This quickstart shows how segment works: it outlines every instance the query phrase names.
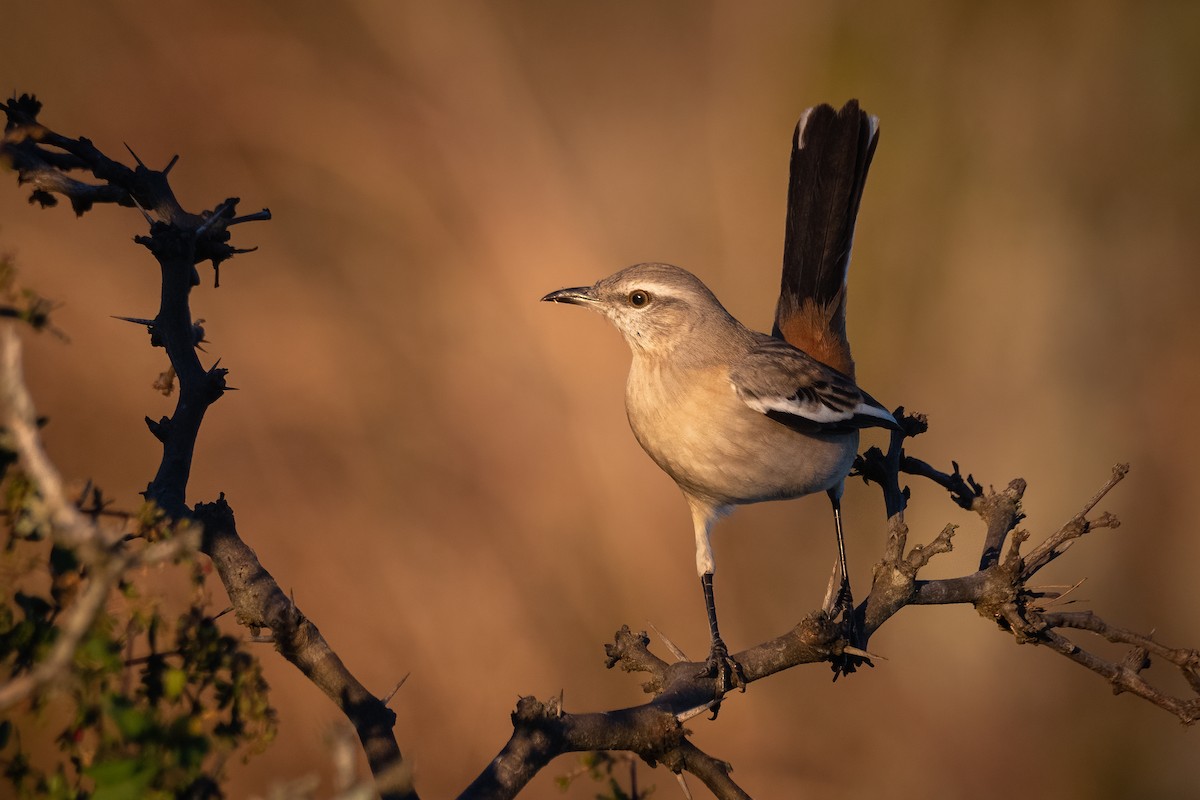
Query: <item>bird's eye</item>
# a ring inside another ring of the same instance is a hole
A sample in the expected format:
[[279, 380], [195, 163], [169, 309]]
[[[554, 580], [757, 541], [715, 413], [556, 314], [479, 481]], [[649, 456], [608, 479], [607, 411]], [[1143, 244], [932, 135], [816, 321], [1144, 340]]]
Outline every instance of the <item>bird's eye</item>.
[[629, 304], [636, 308], [642, 308], [648, 305], [651, 301], [651, 297], [649, 293], [643, 290], [634, 290], [629, 294], [628, 299]]

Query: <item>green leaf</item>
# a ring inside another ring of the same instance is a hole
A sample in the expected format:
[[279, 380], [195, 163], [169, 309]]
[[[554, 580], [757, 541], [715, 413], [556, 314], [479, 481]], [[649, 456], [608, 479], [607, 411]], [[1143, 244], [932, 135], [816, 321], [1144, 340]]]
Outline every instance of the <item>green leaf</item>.
[[83, 771], [95, 781], [95, 788], [91, 796], [92, 800], [139, 800], [144, 797], [157, 772], [154, 766], [138, 759], [120, 759], [96, 764]]
[[170, 668], [164, 672], [162, 678], [164, 695], [169, 699], [173, 700], [179, 698], [182, 694], [187, 685], [187, 675], [184, 670], [177, 668]]
[[81, 670], [117, 673], [124, 667], [120, 652], [120, 644], [112, 639], [101, 625], [97, 624], [96, 628], [83, 640], [75, 655], [75, 663]]
[[152, 728], [154, 723], [151, 715], [134, 707], [125, 698], [115, 698], [110, 705], [109, 715], [120, 732], [125, 739], [136, 741]]

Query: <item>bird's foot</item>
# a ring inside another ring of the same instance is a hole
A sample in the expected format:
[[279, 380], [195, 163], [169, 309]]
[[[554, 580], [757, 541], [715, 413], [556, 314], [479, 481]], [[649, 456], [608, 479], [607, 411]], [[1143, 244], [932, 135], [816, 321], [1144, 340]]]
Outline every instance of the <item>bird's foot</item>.
[[[849, 582], [843, 579], [831, 613], [831, 618], [837, 619], [840, 614], [841, 638], [852, 648], [860, 653], [864, 653], [865, 639], [861, 621], [855, 609]], [[863, 655], [843, 651], [831, 657], [832, 667], [835, 682], [841, 676], [851, 674], [861, 667], [874, 667], [870, 659]]]
[[842, 636], [847, 645], [842, 651], [830, 657], [833, 679], [835, 683], [839, 677], [854, 673], [861, 667], [874, 668], [870, 655], [853, 643], [859, 640], [860, 634], [852, 612], [850, 618], [843, 621], [842, 626]]
[[712, 719], [716, 718], [720, 708], [722, 698], [726, 692], [735, 687], [745, 692], [747, 683], [742, 666], [730, 656], [727, 647], [721, 638], [715, 638], [712, 643], [711, 649], [704, 668], [697, 674], [698, 678], [715, 678], [715, 699], [712, 709]]
[[840, 615], [848, 613], [852, 615], [854, 606], [851, 588], [848, 580], [844, 577], [840, 584], [838, 592], [829, 615], [835, 619]]

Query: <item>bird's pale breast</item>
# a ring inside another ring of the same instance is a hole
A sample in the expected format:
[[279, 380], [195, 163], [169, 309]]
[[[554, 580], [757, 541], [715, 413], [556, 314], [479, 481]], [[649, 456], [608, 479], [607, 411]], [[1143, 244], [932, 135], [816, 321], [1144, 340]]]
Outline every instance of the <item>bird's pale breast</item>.
[[747, 407], [728, 381], [728, 369], [722, 366], [662, 369], [660, 361], [635, 357], [627, 382], [626, 403], [628, 419], [638, 441], [655, 462], [674, 479], [685, 492], [711, 501], [716, 505], [729, 505], [795, 497], [830, 489], [845, 477], [858, 447], [858, 431], [817, 434], [799, 433]]

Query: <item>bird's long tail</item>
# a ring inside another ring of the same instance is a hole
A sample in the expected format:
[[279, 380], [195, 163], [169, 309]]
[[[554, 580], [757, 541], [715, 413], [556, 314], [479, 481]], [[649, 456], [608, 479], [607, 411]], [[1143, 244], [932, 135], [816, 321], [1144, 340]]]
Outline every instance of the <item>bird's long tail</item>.
[[816, 106], [803, 113], [794, 135], [791, 158], [781, 290], [776, 312], [774, 334], [853, 378], [853, 363], [846, 337], [846, 280], [856, 219], [870, 164], [879, 138], [878, 119], [861, 110], [856, 100], [850, 100], [839, 112], [827, 104]]

